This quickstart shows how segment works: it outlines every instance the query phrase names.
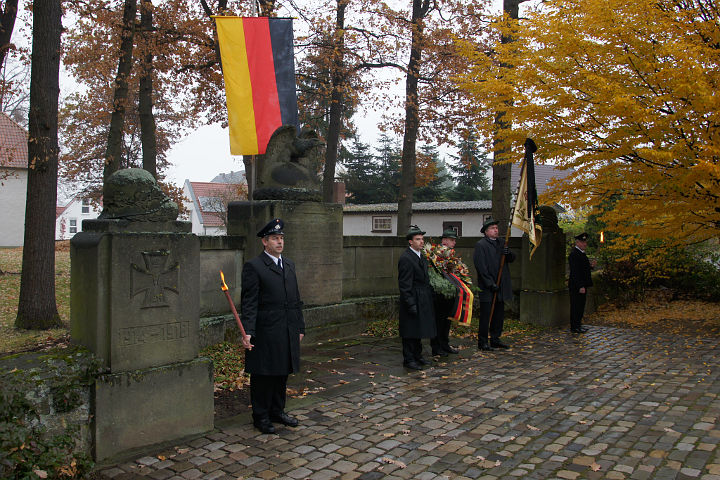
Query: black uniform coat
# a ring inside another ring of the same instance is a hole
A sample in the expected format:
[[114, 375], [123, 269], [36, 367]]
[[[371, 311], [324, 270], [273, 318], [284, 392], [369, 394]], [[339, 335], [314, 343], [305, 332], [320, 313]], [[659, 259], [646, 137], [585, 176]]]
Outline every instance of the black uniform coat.
[[589, 260], [586, 254], [576, 247], [573, 247], [568, 257], [569, 269], [570, 270], [568, 284], [570, 293], [578, 294], [580, 288], [592, 286], [591, 267]]
[[[398, 265], [398, 283], [400, 294], [399, 329], [400, 336], [404, 338], [432, 338], [436, 336], [435, 314], [434, 313], [432, 291], [429, 281], [427, 261], [422, 259], [408, 247], [399, 258]], [[412, 305], [417, 306], [417, 315], [413, 315], [409, 310]]]
[[243, 325], [248, 335], [252, 336], [253, 350], [246, 350], [246, 373], [262, 375], [286, 375], [299, 371], [300, 345], [299, 335], [305, 333], [305, 327], [294, 264], [291, 260], [282, 256], [283, 270], [264, 252], [245, 263], [242, 272], [241, 312]]
[[[482, 291], [477, 297], [479, 302], [492, 302], [493, 294], [491, 286], [496, 283], [499, 270], [500, 263], [505, 242], [504, 238], [500, 237], [493, 241], [484, 236], [476, 244], [474, 251], [473, 258], [478, 277], [478, 283]], [[496, 300], [504, 302], [512, 299], [512, 290], [510, 273], [508, 264], [515, 260], [515, 254], [511, 252], [506, 257], [501, 280]]]

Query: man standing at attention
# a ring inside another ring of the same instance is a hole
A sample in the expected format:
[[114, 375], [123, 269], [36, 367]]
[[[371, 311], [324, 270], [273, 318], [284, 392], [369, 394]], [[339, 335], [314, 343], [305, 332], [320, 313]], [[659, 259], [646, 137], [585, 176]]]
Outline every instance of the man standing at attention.
[[583, 333], [587, 332], [587, 328], [582, 326], [582, 320], [584, 313], [587, 295], [587, 288], [593, 285], [591, 274], [591, 270], [595, 265], [595, 261], [590, 261], [585, 253], [587, 246], [588, 234], [583, 232], [575, 237], [575, 244], [570, 253], [568, 258], [569, 264], [569, 278], [568, 282], [570, 298], [570, 309], [571, 333]]
[[[432, 354], [445, 357], [450, 353], [457, 354], [458, 350], [449, 345], [449, 335], [451, 324], [449, 317], [452, 315], [453, 299], [449, 299], [438, 293], [433, 292], [433, 297], [436, 320], [436, 325], [437, 335], [431, 341]], [[441, 239], [441, 245], [451, 250], [454, 250], [458, 237], [456, 231], [452, 229], [448, 229], [443, 232]]]
[[241, 301], [242, 321], [247, 334], [241, 341], [246, 349], [245, 369], [250, 375], [250, 392], [254, 426], [264, 433], [268, 434], [276, 432], [272, 422], [294, 427], [298, 425], [297, 419], [285, 413], [287, 379], [289, 374], [299, 371], [300, 344], [305, 332], [305, 328], [294, 263], [281, 255], [284, 247], [283, 221], [275, 218], [256, 234], [263, 242], [264, 252], [243, 265]]
[[401, 255], [398, 262], [398, 282], [400, 294], [399, 333], [402, 340], [404, 366], [409, 369], [416, 370], [421, 370], [423, 366], [430, 363], [422, 357], [422, 338], [434, 338], [436, 333], [432, 294], [428, 273], [428, 264], [422, 253], [425, 232], [415, 225], [411, 225], [406, 235], [408, 247]]
[[[496, 348], [506, 349], [510, 347], [500, 340], [503, 330], [505, 301], [512, 300], [512, 288], [509, 268], [508, 264], [514, 261], [515, 256], [504, 244], [504, 239], [499, 237], [498, 222], [488, 218], [483, 225], [481, 231], [485, 236], [478, 241], [475, 247], [473, 258], [478, 277], [478, 283], [482, 291], [479, 295], [480, 308], [478, 334], [478, 350], [492, 350]], [[500, 267], [501, 258], [504, 254], [505, 258], [500, 284], [496, 284]], [[492, 319], [490, 317], [494, 295], [496, 296]], [[491, 337], [488, 343], [488, 333]]]

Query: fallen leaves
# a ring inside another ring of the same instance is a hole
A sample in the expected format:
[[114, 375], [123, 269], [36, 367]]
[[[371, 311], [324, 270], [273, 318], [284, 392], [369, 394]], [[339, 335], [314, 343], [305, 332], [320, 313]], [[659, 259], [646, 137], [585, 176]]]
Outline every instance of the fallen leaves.
[[402, 469], [406, 468], [406, 464], [403, 462], [399, 460], [388, 457], [383, 457], [382, 460], [383, 463], [392, 464], [396, 465], [400, 468]]
[[672, 301], [648, 296], [641, 302], [635, 302], [623, 307], [612, 304], [606, 304], [599, 307], [597, 311], [587, 317], [586, 323], [596, 325], [606, 325], [639, 328], [661, 329], [669, 333], [695, 333], [701, 335], [711, 334], [720, 330], [720, 304], [713, 302], [708, 302], [697, 300], [678, 300]]

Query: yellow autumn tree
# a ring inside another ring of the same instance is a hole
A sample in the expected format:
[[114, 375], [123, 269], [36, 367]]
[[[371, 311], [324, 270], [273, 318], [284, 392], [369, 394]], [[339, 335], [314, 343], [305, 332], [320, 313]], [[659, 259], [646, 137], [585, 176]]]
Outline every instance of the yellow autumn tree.
[[713, 0], [662, 0], [631, 2], [619, 0], [549, 0], [516, 21], [501, 17], [494, 24], [498, 34], [510, 35], [517, 41], [502, 44], [498, 41], [492, 53], [465, 43], [464, 52], [474, 66], [457, 80], [474, 98], [477, 122], [487, 138], [492, 138], [494, 125], [491, 112], [504, 111], [512, 128], [498, 133], [496, 149], [511, 148], [520, 159], [524, 138], [532, 137], [538, 145], [537, 159], [575, 171], [563, 181], [555, 184], [546, 200], [561, 201], [575, 208], [607, 205], [612, 197], [612, 209], [601, 210], [599, 219], [610, 229], [623, 234], [626, 247], [634, 241], [661, 240], [664, 246], [694, 243], [717, 237], [720, 232], [720, 101], [717, 93], [720, 81], [720, 13]]

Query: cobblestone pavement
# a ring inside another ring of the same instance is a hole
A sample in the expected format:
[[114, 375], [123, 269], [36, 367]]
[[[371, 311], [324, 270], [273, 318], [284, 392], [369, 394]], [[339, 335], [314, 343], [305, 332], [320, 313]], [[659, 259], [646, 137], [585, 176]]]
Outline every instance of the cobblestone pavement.
[[[531, 335], [516, 342], [510, 351], [478, 352], [467, 342], [461, 353], [420, 372], [406, 372], [395, 366], [402, 360], [397, 340], [372, 341], [353, 350], [353, 358], [347, 360], [347, 345], [326, 346], [326, 362], [343, 359], [365, 367], [350, 373], [334, 371], [347, 378], [334, 387], [289, 403], [289, 410], [302, 421], [296, 429], [279, 426], [277, 435], [262, 435], [252, 428], [248, 414], [221, 422], [213, 432], [180, 445], [153, 452], [129, 462], [97, 470], [100, 478], [206, 479], [271, 478], [306, 479], [446, 478], [599, 479], [687, 479], [720, 480], [720, 381], [717, 364], [720, 339], [665, 336], [615, 328], [592, 327], [588, 334], [576, 337], [561, 331]], [[317, 366], [322, 360], [316, 350], [310, 356]], [[328, 376], [325, 370], [326, 385], [338, 380]], [[385, 369], [378, 359], [388, 362]]]

